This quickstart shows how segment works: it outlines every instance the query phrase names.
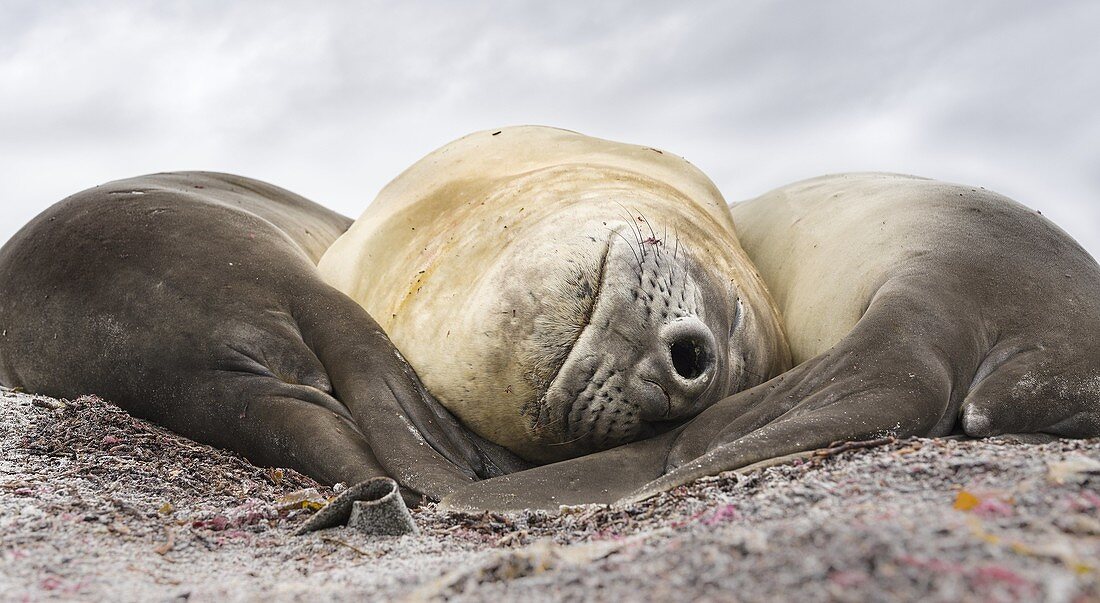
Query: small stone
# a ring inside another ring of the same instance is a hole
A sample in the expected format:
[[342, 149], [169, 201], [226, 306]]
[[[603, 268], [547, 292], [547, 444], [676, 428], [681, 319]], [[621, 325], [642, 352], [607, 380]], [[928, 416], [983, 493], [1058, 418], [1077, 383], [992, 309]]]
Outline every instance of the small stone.
[[270, 467], [266, 469], [265, 474], [272, 483], [277, 486], [281, 484], [285, 476], [284, 470], [280, 468], [270, 468]]
[[1100, 520], [1081, 514], [1076, 514], [1057, 520], [1056, 522], [1062, 530], [1068, 533], [1086, 536], [1100, 536]]
[[1100, 461], [1083, 455], [1074, 455], [1061, 462], [1049, 463], [1048, 468], [1048, 480], [1059, 485], [1067, 483], [1082, 484], [1092, 479], [1100, 479]]
[[32, 401], [32, 405], [38, 407], [50, 410], [58, 410], [66, 407], [67, 405], [62, 401], [50, 398], [36, 397]]
[[229, 521], [227, 517], [223, 515], [217, 515], [207, 522], [207, 527], [212, 530], [217, 531], [224, 531], [229, 525]]
[[275, 504], [278, 510], [283, 511], [306, 508], [317, 510], [324, 506], [327, 501], [318, 491], [316, 488], [308, 488], [284, 494], [275, 500]]

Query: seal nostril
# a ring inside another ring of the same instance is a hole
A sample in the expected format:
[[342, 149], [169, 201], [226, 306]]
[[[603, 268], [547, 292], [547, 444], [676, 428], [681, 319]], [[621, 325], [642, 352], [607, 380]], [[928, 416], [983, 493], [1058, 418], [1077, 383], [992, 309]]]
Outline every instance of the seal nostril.
[[706, 371], [709, 363], [708, 352], [703, 342], [693, 337], [689, 337], [676, 340], [670, 347], [670, 353], [673, 365], [677, 373], [686, 379], [696, 379]]

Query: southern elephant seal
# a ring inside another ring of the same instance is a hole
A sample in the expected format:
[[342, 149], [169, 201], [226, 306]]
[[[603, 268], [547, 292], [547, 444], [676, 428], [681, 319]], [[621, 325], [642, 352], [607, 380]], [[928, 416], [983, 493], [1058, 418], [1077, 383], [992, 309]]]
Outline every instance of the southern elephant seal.
[[436, 397], [476, 433], [536, 463], [550, 462], [608, 448], [666, 431], [729, 394], [759, 384], [789, 367], [789, 355], [771, 297], [737, 243], [727, 205], [709, 179], [682, 158], [655, 149], [597, 139], [566, 130], [529, 126], [477, 132], [432, 152], [391, 182], [345, 234], [326, 252], [318, 267], [328, 282], [361, 304], [384, 328]]
[[354, 482], [380, 475], [393, 476], [409, 491], [438, 498], [473, 479], [507, 470], [494, 467], [497, 450], [468, 433], [430, 397], [381, 330], [357, 305], [321, 281], [314, 263], [352, 221], [277, 187], [238, 176], [194, 172], [161, 174], [113, 182], [78, 193], [49, 208], [17, 233], [0, 251], [0, 383], [63, 398], [92, 392], [188, 437], [241, 452], [258, 464], [292, 467], [326, 482]]
[[678, 431], [598, 454], [474, 484], [444, 501], [455, 508], [556, 508], [557, 504], [637, 500], [701, 477], [846, 440], [964, 433], [973, 437], [1032, 431], [1071, 437], [1100, 436], [1100, 266], [1064, 232], [1036, 212], [984, 189], [892, 174], [849, 174], [822, 177], [786, 186], [731, 208], [740, 239], [778, 303], [797, 367], [766, 383], [718, 402]]

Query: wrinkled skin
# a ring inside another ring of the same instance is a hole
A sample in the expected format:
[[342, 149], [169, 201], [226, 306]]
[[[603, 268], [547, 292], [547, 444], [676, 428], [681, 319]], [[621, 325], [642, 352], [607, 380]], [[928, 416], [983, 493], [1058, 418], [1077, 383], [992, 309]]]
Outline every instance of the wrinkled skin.
[[555, 508], [560, 504], [638, 500], [702, 477], [842, 441], [887, 436], [936, 436], [960, 431], [975, 438], [1008, 433], [1038, 432], [1068, 437], [1100, 436], [1100, 266], [1069, 236], [1035, 212], [988, 191], [902, 176], [858, 174], [820, 178], [786, 187], [732, 208], [743, 246], [761, 272], [782, 311], [797, 367], [759, 386], [724, 399], [675, 432], [594, 455], [474, 484], [444, 501], [453, 508]]
[[478, 478], [514, 469], [508, 456], [465, 430], [425, 390], [377, 324], [352, 301], [322, 282], [314, 266], [322, 253], [352, 222], [278, 187], [226, 174], [181, 173], [154, 175], [109, 183], [74, 195], [48, 209], [20, 231], [0, 251], [0, 383], [62, 398], [95, 393], [192, 439], [239, 451], [258, 464], [291, 467], [325, 482], [356, 482], [384, 474], [399, 480], [407, 497], [440, 497]]

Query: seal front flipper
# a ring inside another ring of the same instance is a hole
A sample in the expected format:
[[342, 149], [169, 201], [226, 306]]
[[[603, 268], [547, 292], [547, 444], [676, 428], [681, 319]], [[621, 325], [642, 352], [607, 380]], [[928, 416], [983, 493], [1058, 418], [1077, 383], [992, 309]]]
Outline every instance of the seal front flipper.
[[997, 363], [987, 376], [980, 370], [973, 387], [963, 403], [960, 420], [964, 432], [974, 438], [1007, 434], [1044, 433], [1064, 437], [1088, 438], [1100, 435], [1100, 350], [1086, 349], [1059, 349], [1032, 343], [1024, 350], [1010, 349], [1011, 358]]
[[244, 452], [251, 462], [262, 466], [291, 467], [324, 483], [332, 484], [340, 482], [351, 484], [388, 475], [378, 462], [366, 439], [351, 420], [335, 412], [326, 412], [315, 399], [323, 395], [304, 386], [292, 386], [276, 379], [241, 375], [234, 376], [223, 375], [220, 382], [210, 382], [212, 387], [227, 396], [247, 399], [244, 409], [238, 416], [248, 427], [239, 431], [231, 447]]
[[363, 309], [340, 292], [326, 285], [298, 303], [303, 337], [325, 367], [332, 382], [335, 395], [348, 409], [386, 472], [404, 486], [436, 500], [479, 477], [493, 477], [528, 466], [503, 449], [482, 441], [464, 427], [431, 396], [385, 333]]
[[736, 469], [764, 460], [825, 447], [836, 441], [897, 437], [943, 435], [950, 433], [968, 382], [984, 352], [982, 332], [966, 319], [966, 313], [944, 315], [943, 307], [965, 308], [965, 300], [945, 298], [945, 293], [931, 289], [918, 275], [892, 280], [878, 292], [864, 316], [848, 336], [827, 352], [756, 388], [725, 399], [704, 412], [684, 428], [668, 456], [669, 473], [627, 498], [633, 501], [705, 476]]
[[662, 475], [669, 448], [677, 432], [673, 431], [652, 438], [624, 445], [619, 447], [470, 484], [445, 497], [439, 505], [440, 509], [467, 512], [516, 512], [533, 509], [555, 511], [564, 505], [597, 504], [611, 504]]

